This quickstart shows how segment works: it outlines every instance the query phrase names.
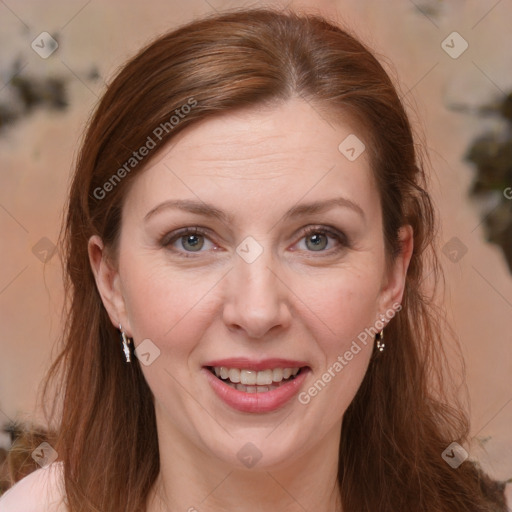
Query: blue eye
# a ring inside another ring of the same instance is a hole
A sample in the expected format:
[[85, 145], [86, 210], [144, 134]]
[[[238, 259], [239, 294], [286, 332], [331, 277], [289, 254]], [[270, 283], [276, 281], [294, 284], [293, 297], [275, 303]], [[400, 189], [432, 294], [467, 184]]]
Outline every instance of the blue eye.
[[[306, 242], [306, 246], [314, 251], [321, 250], [325, 249], [329, 242], [328, 237], [325, 233], [315, 232], [317, 233], [309, 234], [305, 237]], [[311, 242], [312, 245], [308, 245], [308, 242]]]
[[182, 247], [187, 250], [187, 245], [192, 248], [192, 251], [195, 252], [199, 251], [204, 245], [204, 239], [203, 235], [191, 234], [180, 237]]
[[[198, 227], [187, 227], [164, 236], [161, 242], [162, 246], [167, 247], [175, 253], [183, 257], [195, 257], [192, 253], [201, 253], [203, 248], [208, 249], [208, 243], [213, 246], [209, 248], [215, 251], [217, 248], [207, 235], [208, 230]], [[348, 239], [344, 234], [335, 230], [319, 226], [313, 226], [302, 229], [300, 241], [306, 240], [304, 252], [311, 252], [332, 254], [349, 247]], [[334, 240], [335, 247], [329, 248], [329, 241]]]
[[205, 241], [209, 240], [206, 235], [206, 231], [198, 227], [192, 228], [184, 228], [163, 238], [162, 243], [163, 246], [168, 247], [175, 252], [182, 256], [189, 257], [187, 253], [199, 253], [205, 245]]
[[[349, 246], [346, 236], [340, 232], [326, 228], [313, 226], [303, 229], [301, 240], [305, 239], [306, 243], [305, 244], [308, 252], [326, 252], [330, 253], [341, 249], [341, 248]], [[325, 250], [329, 243], [329, 239], [335, 240], [337, 246], [332, 249]]]

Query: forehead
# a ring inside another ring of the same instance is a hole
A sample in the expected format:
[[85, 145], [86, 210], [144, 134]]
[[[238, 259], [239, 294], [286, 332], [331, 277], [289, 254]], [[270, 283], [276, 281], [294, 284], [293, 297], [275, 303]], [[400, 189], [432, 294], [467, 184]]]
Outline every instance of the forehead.
[[227, 113], [206, 119], [188, 128], [176, 136], [168, 145], [135, 180], [130, 195], [148, 208], [151, 203], [184, 197], [214, 202], [216, 198], [222, 201], [238, 202], [257, 198], [260, 204], [266, 197], [270, 203], [287, 198], [296, 202], [306, 195], [308, 200], [314, 200], [339, 191], [359, 202], [370, 203], [375, 200], [375, 189], [366, 151], [352, 161], [345, 154], [344, 141], [365, 140], [365, 135], [348, 120], [342, 118], [335, 124], [330, 122], [312, 105], [300, 99], [293, 99], [273, 107], [255, 108]]
[[[301, 161], [304, 157], [324, 163], [330, 159], [333, 165], [340, 155], [338, 147], [342, 140], [355, 132], [349, 120], [341, 117], [336, 125], [326, 119], [318, 109], [300, 99], [295, 99], [270, 107], [258, 107], [226, 113], [206, 120], [179, 135], [170, 143], [169, 148], [173, 153], [175, 161], [179, 161], [181, 155], [194, 153], [194, 160], [208, 162], [220, 161], [229, 169], [239, 169], [239, 162], [255, 163], [251, 170], [256, 171], [260, 166], [262, 170], [280, 169], [279, 163]], [[267, 165], [258, 166], [260, 162]]]

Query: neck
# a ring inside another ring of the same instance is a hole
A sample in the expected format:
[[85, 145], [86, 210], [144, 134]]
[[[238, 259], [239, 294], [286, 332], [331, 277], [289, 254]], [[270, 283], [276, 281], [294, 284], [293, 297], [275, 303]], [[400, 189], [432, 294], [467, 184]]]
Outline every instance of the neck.
[[342, 512], [337, 479], [339, 438], [341, 426], [337, 424], [320, 443], [298, 456], [272, 466], [263, 466], [264, 457], [251, 469], [235, 467], [216, 457], [201, 450], [178, 431], [164, 432], [157, 420], [160, 449], [160, 473], [149, 495], [147, 512], [169, 512], [180, 511], [195, 512], [204, 511], [213, 512], [229, 510], [260, 511], [264, 509], [291, 512], [303, 512], [308, 509], [320, 512]]

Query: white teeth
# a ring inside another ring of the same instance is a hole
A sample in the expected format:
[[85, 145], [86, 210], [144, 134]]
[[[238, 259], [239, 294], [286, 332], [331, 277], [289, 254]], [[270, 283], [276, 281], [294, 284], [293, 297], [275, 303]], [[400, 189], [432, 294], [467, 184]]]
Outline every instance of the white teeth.
[[[291, 377], [296, 376], [300, 369], [301, 368], [282, 368], [268, 369], [260, 371], [234, 368], [220, 367], [214, 367], [213, 370], [216, 376], [221, 378], [226, 381], [228, 380], [232, 383], [242, 385], [248, 387], [247, 389], [258, 386], [269, 386], [274, 383], [278, 383]], [[250, 392], [257, 392], [251, 390]]]
[[269, 369], [268, 370], [260, 371], [257, 372], [256, 384], [259, 386], [269, 385], [272, 383], [273, 379], [273, 370]]
[[274, 382], [278, 382], [282, 381], [283, 377], [283, 369], [279, 368], [275, 368], [274, 370], [273, 368], [273, 374], [272, 379]]
[[250, 393], [261, 393], [274, 390], [278, 388], [280, 384], [273, 384], [269, 386], [246, 386], [240, 383], [236, 384], [231, 383], [230, 381], [226, 381], [226, 384], [230, 386], [239, 391]]
[[255, 385], [257, 380], [257, 376], [258, 372], [251, 370], [245, 370], [245, 369], [240, 371], [240, 382], [245, 385]]
[[240, 381], [240, 371], [236, 369], [230, 369], [228, 373], [229, 379], [231, 382], [235, 383], [239, 383]]

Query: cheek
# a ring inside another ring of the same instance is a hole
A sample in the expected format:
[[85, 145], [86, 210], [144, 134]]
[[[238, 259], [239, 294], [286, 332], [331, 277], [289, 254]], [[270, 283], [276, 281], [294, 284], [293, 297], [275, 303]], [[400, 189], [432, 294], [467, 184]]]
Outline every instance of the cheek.
[[304, 414], [316, 420], [321, 414], [325, 428], [338, 422], [352, 401], [365, 376], [373, 348], [373, 336], [364, 330], [374, 325], [376, 318], [376, 299], [378, 292], [377, 281], [369, 270], [367, 274], [359, 273], [341, 272], [335, 277], [325, 281], [325, 287], [306, 294], [307, 286], [302, 287], [303, 301], [310, 308], [304, 307], [299, 314], [307, 321], [309, 331], [314, 335], [320, 357], [314, 370], [314, 375], [306, 388], [299, 396], [299, 402], [304, 405]]
[[315, 333], [317, 342], [322, 344], [325, 352], [332, 355], [333, 351], [337, 353], [342, 350], [366, 328], [371, 326], [375, 323], [379, 281], [371, 270], [358, 272], [341, 269], [339, 272], [330, 272], [325, 277], [309, 278], [302, 279], [300, 285], [295, 288], [297, 295], [301, 300], [296, 301], [297, 308], [301, 308], [299, 315], [308, 322], [311, 332]]
[[171, 269], [167, 265], [158, 264], [148, 265], [148, 262], [131, 260], [126, 262], [123, 288], [127, 310], [135, 340], [140, 340], [148, 338], [155, 342], [161, 349], [172, 346], [173, 351], [187, 350], [192, 340], [197, 339], [197, 333], [202, 331], [207, 320], [206, 306], [215, 281], [210, 277], [189, 271], [182, 271]]
[[[136, 347], [143, 340], [150, 339], [160, 350], [158, 357], [148, 366], [141, 364], [141, 369], [157, 403], [166, 410], [166, 414], [178, 425], [188, 416], [196, 413], [196, 400], [183, 390], [182, 382], [191, 382], [198, 369], [191, 366], [191, 355], [204, 335], [213, 315], [211, 298], [216, 282], [211, 276], [201, 276], [192, 272], [172, 270], [166, 265], [154, 265], [147, 262], [134, 262], [125, 269], [127, 278], [124, 288], [127, 311]], [[184, 415], [176, 415], [176, 411], [189, 411]], [[184, 422], [181, 426], [183, 433], [188, 428]]]

